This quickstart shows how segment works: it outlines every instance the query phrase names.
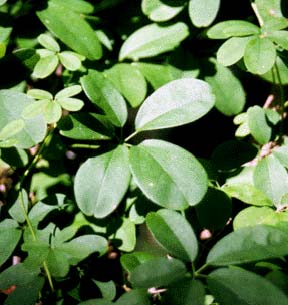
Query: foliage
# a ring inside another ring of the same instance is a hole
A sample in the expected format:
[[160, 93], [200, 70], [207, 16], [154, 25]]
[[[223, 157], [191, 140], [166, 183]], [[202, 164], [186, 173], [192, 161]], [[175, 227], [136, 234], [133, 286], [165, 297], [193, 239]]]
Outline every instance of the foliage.
[[6, 305], [65, 304], [130, 305], [168, 304], [175, 305], [288, 304], [287, 282], [288, 232], [288, 156], [286, 87], [288, 83], [288, 35], [287, 2], [279, 0], [232, 1], [208, 0], [112, 0], [93, 1], [83, 0], [0, 0], [0, 161], [0, 302]]

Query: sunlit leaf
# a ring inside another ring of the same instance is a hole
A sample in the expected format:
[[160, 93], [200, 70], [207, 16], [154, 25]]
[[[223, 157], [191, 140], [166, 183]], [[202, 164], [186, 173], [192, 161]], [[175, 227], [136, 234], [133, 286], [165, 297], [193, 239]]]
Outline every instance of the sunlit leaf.
[[196, 27], [206, 27], [210, 25], [214, 20], [215, 19], [220, 7], [220, 0], [190, 0], [189, 3], [189, 15], [192, 22]]

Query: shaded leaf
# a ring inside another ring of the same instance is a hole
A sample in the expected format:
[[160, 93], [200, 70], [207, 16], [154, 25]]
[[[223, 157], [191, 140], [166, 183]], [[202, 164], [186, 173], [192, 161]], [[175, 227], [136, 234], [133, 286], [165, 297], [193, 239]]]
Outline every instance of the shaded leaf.
[[155, 256], [149, 253], [143, 252], [134, 251], [134, 252], [127, 254], [122, 255], [120, 259], [121, 263], [122, 266], [130, 273], [138, 266], [145, 262], [154, 258], [155, 258]]
[[121, 295], [117, 301], [116, 300], [115, 305], [128, 305], [126, 304], [133, 305], [150, 305], [151, 303], [146, 289], [132, 289], [132, 290]]
[[111, 301], [115, 298], [116, 294], [116, 287], [113, 281], [111, 280], [106, 282], [102, 282], [94, 280], [93, 281], [97, 286], [101, 292], [103, 298]]

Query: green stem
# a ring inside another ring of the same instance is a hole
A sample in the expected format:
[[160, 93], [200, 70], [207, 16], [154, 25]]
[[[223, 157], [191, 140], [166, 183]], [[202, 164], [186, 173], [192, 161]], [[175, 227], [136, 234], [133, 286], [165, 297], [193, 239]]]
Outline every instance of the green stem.
[[139, 133], [139, 130], [137, 130], [135, 131], [123, 140], [125, 141], [123, 142], [127, 142], [128, 141]]
[[204, 265], [199, 268], [199, 269], [194, 272], [196, 273], [194, 273], [196, 277], [200, 277], [202, 275], [200, 273], [205, 270], [208, 266], [208, 264], [204, 264]]
[[79, 143], [75, 143], [73, 144], [69, 147], [74, 148], [78, 148], [93, 149], [97, 149], [101, 146], [99, 145], [91, 144]]
[[260, 27], [262, 28], [264, 24], [264, 22], [260, 14], [257, 6], [256, 3], [252, 2], [251, 5], [252, 8], [258, 20]]

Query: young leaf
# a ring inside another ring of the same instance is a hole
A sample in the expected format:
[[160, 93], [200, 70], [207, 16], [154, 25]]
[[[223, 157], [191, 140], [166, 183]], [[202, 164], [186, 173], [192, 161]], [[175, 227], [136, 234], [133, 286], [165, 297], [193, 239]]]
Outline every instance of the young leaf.
[[30, 89], [27, 93], [28, 96], [33, 98], [37, 100], [44, 100], [42, 99], [48, 100], [52, 100], [53, 98], [52, 94], [49, 92], [45, 90], [39, 89]]
[[77, 55], [73, 52], [69, 51], [64, 51], [60, 53], [59, 52], [58, 57], [63, 66], [70, 71], [75, 71], [81, 68], [81, 61]]
[[216, 72], [213, 76], [209, 76], [205, 77], [205, 79], [211, 87], [212, 91], [216, 97], [215, 106], [219, 111], [228, 116], [231, 116], [239, 113], [243, 110], [246, 100], [245, 93], [241, 83], [231, 71], [223, 65], [216, 62], [215, 64]]
[[288, 175], [285, 168], [281, 164], [274, 156], [270, 154], [270, 155], [263, 159], [258, 162], [256, 167], [254, 171], [254, 185], [269, 197], [277, 208], [281, 207], [281, 199], [284, 194], [287, 193], [288, 185]]
[[39, 60], [34, 68], [33, 75], [36, 78], [41, 78], [39, 79], [45, 78], [54, 72], [59, 62], [57, 55], [51, 55], [44, 57]]
[[220, 7], [220, 0], [190, 0], [189, 3], [189, 15], [192, 22], [196, 27], [208, 27], [214, 20], [215, 19]]
[[244, 61], [245, 65], [250, 72], [256, 74], [263, 74], [269, 71], [273, 66], [275, 62], [276, 58], [276, 50], [274, 45], [272, 41], [268, 38], [263, 38], [255, 37], [248, 42], [245, 49], [244, 56]]
[[135, 268], [130, 275], [130, 281], [135, 288], [145, 288], [166, 286], [183, 278], [186, 272], [186, 268], [183, 262], [180, 261], [180, 260], [168, 258], [170, 259], [160, 257], [162, 258], [156, 258], [143, 263]]
[[125, 194], [129, 185], [130, 178], [130, 174], [128, 162], [128, 149], [124, 146], [119, 146], [113, 150], [93, 158], [88, 159], [79, 169], [75, 178], [74, 190], [77, 203], [79, 207], [84, 214], [98, 218], [104, 218], [115, 210]]
[[57, 99], [57, 103], [64, 109], [65, 109], [69, 111], [78, 111], [84, 106], [84, 102], [81, 100], [80, 99], [67, 97], [68, 98], [61, 98]]
[[156, 22], [160, 22], [167, 21], [173, 18], [182, 11], [184, 7], [184, 2], [182, 6], [180, 2], [179, 5], [173, 3], [170, 7], [169, 3], [165, 3], [160, 0], [142, 0], [141, 5], [142, 12], [150, 19]]
[[288, 32], [286, 31], [275, 31], [271, 33], [270, 33], [268, 37], [275, 43], [281, 47], [286, 50], [288, 50]]
[[156, 212], [150, 212], [146, 217], [146, 222], [148, 227], [157, 241], [168, 251], [168, 254], [185, 261], [191, 262], [195, 260], [198, 250], [198, 246], [197, 239], [189, 223], [183, 216], [176, 212], [170, 210], [162, 209]]
[[108, 79], [104, 75], [99, 72], [95, 70], [89, 70], [88, 74], [80, 78], [80, 82], [85, 93], [91, 101], [101, 108], [110, 120], [112, 124], [118, 127], [122, 127], [125, 123], [127, 119], [127, 109], [125, 100], [122, 96]]
[[223, 21], [218, 23], [210, 28], [207, 32], [208, 37], [211, 39], [224, 39], [229, 38], [235, 36], [242, 36], [255, 35], [260, 34], [260, 28], [257, 26], [247, 21], [241, 20], [230, 20], [228, 21]]
[[120, 50], [119, 56], [119, 60], [121, 61], [127, 58], [131, 58], [132, 60], [136, 61], [141, 58], [145, 58], [155, 56], [174, 49], [189, 35], [189, 31], [187, 25], [181, 22], [180, 22], [167, 26], [161, 26], [157, 24], [150, 24], [143, 27], [139, 29], [130, 36], [127, 39], [123, 44]]
[[260, 15], [265, 25], [265, 23], [270, 23], [268, 22], [272, 20], [270, 19], [275, 19], [280, 17], [284, 17], [282, 11], [282, 6], [284, 7], [285, 5], [281, 4], [282, 0], [269, 0], [271, 1], [263, 0], [255, 0], [255, 3], [259, 12]]
[[135, 181], [138, 186], [146, 196], [154, 202], [166, 208], [178, 210], [186, 209], [189, 205], [193, 206], [200, 202], [207, 190], [207, 176], [205, 170], [192, 154], [180, 147], [171, 143], [160, 140], [146, 140], [139, 145], [132, 147], [130, 150], [129, 160], [132, 174]]
[[[25, 218], [21, 204], [21, 203], [23, 199], [23, 204], [27, 213], [28, 209], [28, 204], [29, 204], [27, 192], [23, 189], [22, 188], [22, 193], [21, 195], [20, 191], [17, 199], [9, 210], [10, 211], [8, 211], [11, 217], [19, 223], [24, 223], [26, 219]], [[2, 154], [1, 157], [2, 159]]]
[[251, 135], [259, 142], [257, 143], [263, 144], [268, 143], [270, 139], [272, 134], [272, 129], [268, 124], [265, 112], [265, 110], [259, 106], [254, 106], [249, 108], [247, 112], [248, 116], [248, 122], [249, 128]]
[[257, 225], [257, 226], [242, 228], [227, 235], [219, 241], [216, 244], [210, 251], [207, 258], [207, 262], [209, 265], [220, 266], [228, 266], [232, 264], [242, 264], [284, 256], [288, 254], [288, 237], [286, 232], [271, 226], [263, 225]]
[[60, 50], [59, 44], [56, 41], [53, 37], [47, 34], [41, 34], [38, 38], [39, 43], [45, 48], [51, 51], [55, 52], [59, 52]]
[[121, 243], [117, 248], [122, 251], [129, 252], [133, 251], [135, 247], [136, 243], [136, 228], [134, 223], [128, 218], [123, 218], [123, 222], [120, 227], [116, 232], [111, 239], [113, 240], [114, 239], [121, 242]]
[[66, 98], [74, 96], [78, 94], [82, 91], [82, 89], [80, 85], [75, 85], [73, 86], [67, 87], [59, 91], [55, 96], [55, 100], [63, 98]]
[[288, 20], [284, 17], [277, 17], [273, 16], [273, 17], [266, 21], [263, 25], [263, 31], [266, 32], [270, 32], [282, 30], [288, 27]]
[[143, 101], [146, 95], [147, 89], [146, 81], [140, 71], [135, 67], [129, 64], [121, 63], [115, 65], [110, 69], [105, 71], [105, 75], [113, 84], [116, 88], [126, 99], [132, 107], [136, 107], [140, 105]]
[[80, 14], [72, 10], [73, 6], [68, 8], [64, 5], [63, 6], [63, 1], [60, 1], [53, 0], [48, 2], [48, 7], [42, 10], [37, 12], [37, 15], [44, 25], [57, 37], [65, 44], [76, 52], [80, 53], [86, 57], [91, 60], [99, 60], [102, 56], [102, 48], [97, 36], [85, 19], [80, 17]]
[[272, 153], [280, 162], [284, 167], [288, 168], [288, 146], [286, 143], [285, 145], [279, 146], [274, 148]]
[[45, 119], [48, 124], [55, 123], [59, 121], [62, 115], [62, 111], [61, 106], [57, 103], [53, 101], [50, 101], [46, 103], [43, 110], [43, 114]]
[[208, 287], [218, 302], [224, 305], [229, 305], [233, 304], [242, 305], [248, 305], [252, 304], [259, 305], [267, 304], [272, 305], [284, 305], [288, 303], [288, 297], [282, 291], [267, 280], [257, 274], [241, 269], [230, 269], [222, 268], [224, 269], [219, 269], [209, 274], [207, 279]]
[[190, 123], [200, 118], [210, 111], [214, 104], [214, 97], [208, 84], [204, 81], [190, 78], [183, 78], [185, 79], [174, 80], [163, 86], [156, 91], [143, 102], [137, 114], [135, 121], [135, 127], [137, 131], [158, 129], [182, 125], [185, 124]]

